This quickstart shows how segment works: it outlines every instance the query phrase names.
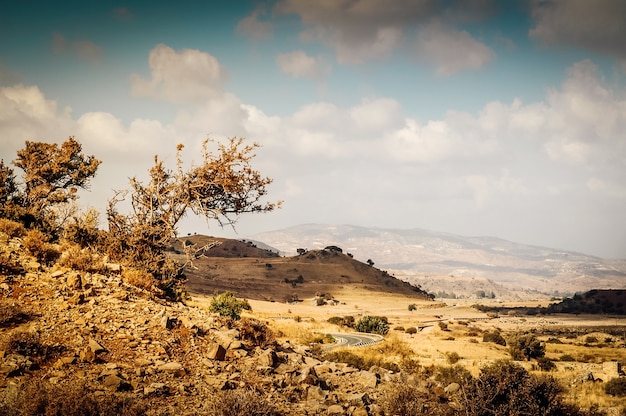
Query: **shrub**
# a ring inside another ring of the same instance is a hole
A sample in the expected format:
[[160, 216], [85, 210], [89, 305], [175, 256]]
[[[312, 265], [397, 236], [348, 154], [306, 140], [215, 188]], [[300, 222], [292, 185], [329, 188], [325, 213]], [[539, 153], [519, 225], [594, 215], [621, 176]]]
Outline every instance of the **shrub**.
[[396, 331], [400, 331], [404, 332], [405, 330], [406, 329], [402, 326], [398, 326], [394, 327], [395, 332]]
[[18, 416], [44, 415], [49, 416], [136, 416], [145, 415], [147, 408], [144, 402], [131, 396], [108, 392], [91, 392], [83, 382], [70, 381], [57, 385], [53, 385], [37, 380], [31, 380], [13, 389], [4, 389], [0, 394], [0, 414]]
[[437, 323], [439, 324], [438, 325], [440, 329], [440, 330], [445, 331], [449, 331], [449, 330], [448, 326], [446, 322], [441, 321]]
[[18, 275], [23, 273], [24, 271], [22, 266], [19, 262], [17, 258], [8, 253], [0, 252], [0, 275], [10, 276], [13, 275]]
[[464, 366], [460, 365], [454, 365], [450, 366], [438, 366], [434, 368], [435, 380], [443, 385], [447, 385], [453, 383], [457, 383], [461, 385], [464, 385], [468, 383], [472, 380], [472, 376], [470, 372]]
[[573, 362], [577, 360], [572, 356], [573, 355], [568, 354], [565, 354], [560, 357], [560, 361], [567, 362]]
[[389, 329], [388, 319], [386, 317], [376, 316], [372, 316], [366, 315], [357, 322], [355, 326], [355, 329], [360, 332], [371, 333], [375, 333], [380, 335], [384, 335], [388, 333]]
[[621, 377], [619, 378], [614, 378], [608, 381], [605, 386], [605, 393], [614, 396], [626, 396], [626, 377]]
[[364, 370], [365, 369], [369, 369], [370, 365], [362, 357], [351, 352], [346, 350], [333, 350], [323, 355], [323, 359], [333, 362], [338, 362], [345, 363], [355, 368]]
[[499, 332], [485, 332], [483, 335], [483, 342], [489, 342], [504, 346], [508, 345], [507, 344], [506, 341]]
[[461, 403], [464, 409], [463, 414], [470, 414], [474, 416], [537, 415], [576, 415], [580, 414], [577, 410], [570, 406], [563, 404], [561, 397], [562, 389], [554, 378], [547, 376], [535, 376], [528, 373], [523, 367], [510, 361], [500, 360], [483, 367], [478, 378], [472, 380], [466, 388]]
[[55, 247], [55, 246], [49, 243], [49, 237], [41, 231], [37, 229], [30, 229], [27, 233], [23, 240], [23, 243], [26, 250], [40, 262], [49, 265], [53, 264], [58, 258], [60, 256], [60, 252]]
[[345, 316], [343, 317], [335, 316], [328, 319], [328, 322], [335, 325], [348, 327], [353, 328], [354, 328], [355, 324], [355, 320], [353, 316]]
[[551, 371], [556, 369], [556, 364], [551, 360], [545, 357], [541, 357], [537, 359], [537, 364], [540, 370], [545, 371]]
[[146, 290], [154, 292], [157, 291], [158, 282], [151, 273], [141, 269], [129, 268], [124, 267], [121, 274], [123, 280], [127, 283], [133, 286]]
[[456, 352], [448, 352], [445, 354], [448, 364], [456, 364], [461, 358], [461, 356]]
[[263, 322], [255, 319], [247, 318], [243, 318], [238, 322], [237, 327], [240, 333], [240, 339], [252, 347], [258, 347], [265, 348], [273, 344], [275, 340], [274, 336], [270, 328]]
[[416, 304], [413, 303], [408, 305], [408, 309], [409, 311], [413, 311], [417, 309], [417, 308]]
[[14, 325], [24, 322], [29, 319], [29, 315], [22, 309], [22, 307], [8, 300], [0, 300], [0, 328], [8, 327]]
[[593, 343], [597, 343], [598, 341], [597, 337], [593, 336], [587, 336], [585, 339], [585, 343], [589, 344]]
[[405, 332], [408, 334], [414, 334], [418, 332], [418, 331], [416, 327], [410, 327], [406, 328]]
[[524, 358], [529, 361], [532, 358], [539, 358], [545, 356], [545, 346], [532, 334], [525, 334], [511, 337], [508, 342], [510, 355], [515, 360], [523, 360]]
[[89, 248], [81, 249], [80, 246], [73, 245], [62, 254], [57, 262], [60, 266], [75, 270], [95, 273], [104, 271], [105, 267], [101, 258]]
[[207, 414], [215, 416], [277, 416], [281, 414], [274, 406], [267, 397], [260, 394], [253, 390], [248, 389], [244, 390], [231, 390], [221, 391], [217, 394], [210, 396], [208, 404]]
[[22, 223], [17, 222], [4, 218], [0, 218], [0, 233], [5, 233], [9, 238], [22, 237], [26, 234], [26, 230]]
[[397, 382], [388, 384], [383, 391], [380, 401], [380, 405], [385, 415], [428, 415], [441, 416], [453, 414], [453, 411], [447, 403], [443, 403], [439, 396], [431, 389], [425, 388], [407, 383], [400, 383]]
[[252, 310], [247, 300], [244, 299], [238, 300], [233, 293], [227, 291], [217, 295], [212, 298], [209, 308], [210, 312], [217, 313], [221, 316], [230, 318], [236, 320], [240, 319], [241, 312], [244, 310]]

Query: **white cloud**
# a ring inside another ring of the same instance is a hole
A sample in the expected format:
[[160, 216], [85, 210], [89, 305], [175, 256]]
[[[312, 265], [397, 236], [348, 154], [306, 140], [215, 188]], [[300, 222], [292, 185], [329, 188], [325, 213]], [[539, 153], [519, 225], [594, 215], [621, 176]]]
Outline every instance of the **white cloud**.
[[168, 102], [181, 103], [196, 103], [205, 101], [222, 93], [222, 89], [227, 77], [226, 71], [215, 57], [207, 53], [198, 50], [184, 49], [178, 52], [163, 44], [159, 44], [149, 53], [149, 63], [151, 74], [151, 79], [146, 79], [135, 73], [131, 79], [132, 95], [142, 97], [151, 97]]
[[598, 0], [594, 1], [580, 0], [569, 0], [565, 1], [551, 0], [532, 0], [531, 5], [531, 12], [535, 25], [529, 32], [530, 37], [538, 40], [549, 46], [558, 46], [562, 45], [583, 48], [617, 57], [622, 63], [626, 62], [626, 11], [626, 2], [611, 0]]
[[455, 30], [445, 27], [438, 21], [434, 21], [418, 30], [416, 49], [417, 58], [435, 66], [437, 74], [446, 76], [470, 69], [477, 69], [488, 63], [493, 57], [494, 53], [489, 47], [473, 38], [468, 32]]
[[260, 15], [261, 15], [261, 11], [257, 10], [250, 15], [246, 17], [239, 21], [236, 28], [237, 32], [257, 39], [263, 38], [267, 38], [272, 36], [274, 27], [272, 23], [258, 20]]
[[282, 72], [298, 78], [307, 78], [315, 81], [319, 81], [330, 72], [330, 67], [320, 57], [316, 58], [308, 55], [303, 51], [299, 50], [288, 53], [280, 54], [277, 57], [277, 64]]

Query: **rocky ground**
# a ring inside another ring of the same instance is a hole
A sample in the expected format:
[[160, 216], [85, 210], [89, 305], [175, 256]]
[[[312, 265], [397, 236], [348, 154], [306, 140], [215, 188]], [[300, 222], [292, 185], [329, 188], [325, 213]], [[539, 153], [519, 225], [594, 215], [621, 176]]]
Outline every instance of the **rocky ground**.
[[18, 238], [1, 245], [6, 258], [19, 258], [22, 269], [19, 273], [4, 273], [0, 279], [0, 409], [29, 385], [42, 382], [47, 386], [81, 385], [86, 394], [104, 395], [114, 393], [146, 403], [149, 414], [221, 414], [214, 411], [223, 392], [234, 391], [253, 392], [253, 396], [270, 404], [277, 414], [333, 414], [364, 415], [381, 413], [376, 402], [385, 386], [397, 381], [406, 382], [408, 377], [375, 367], [366, 372], [340, 363], [320, 361], [309, 347], [276, 342], [264, 323], [249, 318], [233, 321], [212, 314], [203, 309], [164, 301], [145, 291], [129, 285], [122, 280], [119, 265], [111, 264], [101, 273], [88, 273], [55, 266], [48, 268], [25, 255]]

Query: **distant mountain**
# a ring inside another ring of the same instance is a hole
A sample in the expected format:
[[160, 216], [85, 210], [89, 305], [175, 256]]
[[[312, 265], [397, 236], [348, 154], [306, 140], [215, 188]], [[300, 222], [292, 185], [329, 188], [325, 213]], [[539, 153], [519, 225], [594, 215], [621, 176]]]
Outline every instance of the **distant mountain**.
[[251, 238], [280, 250], [283, 255], [295, 255], [298, 248], [317, 249], [330, 245], [337, 245], [361, 261], [373, 260], [377, 267], [393, 272], [399, 278], [421, 285], [430, 292], [451, 296], [486, 296], [509, 297], [523, 293], [541, 293], [553, 295], [571, 294], [594, 289], [626, 289], [626, 260], [608, 260], [584, 254], [555, 249], [520, 244], [493, 237], [470, 237], [418, 229], [393, 229], [371, 228], [347, 225], [306, 224], [258, 234]]

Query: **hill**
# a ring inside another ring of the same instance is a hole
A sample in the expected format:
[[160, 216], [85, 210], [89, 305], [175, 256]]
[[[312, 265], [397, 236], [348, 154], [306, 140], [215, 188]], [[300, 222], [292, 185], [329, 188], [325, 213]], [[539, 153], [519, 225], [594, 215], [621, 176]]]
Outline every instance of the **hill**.
[[[422, 300], [430, 300], [428, 293], [409, 283], [398, 279], [386, 272], [354, 259], [337, 247], [332, 247], [304, 252], [303, 254], [290, 257], [280, 257], [273, 251], [258, 248], [251, 242], [216, 238], [203, 236], [193, 236], [182, 239], [185, 245], [197, 252], [196, 259], [184, 270], [187, 277], [187, 287], [192, 293], [207, 294], [224, 291], [230, 291], [241, 297], [258, 300], [289, 302], [318, 298], [323, 294], [327, 300], [346, 290], [361, 290], [376, 293], [395, 294]], [[181, 252], [181, 245], [175, 249], [181, 254], [172, 253], [173, 257], [181, 262], [185, 259]]]
[[476, 292], [482, 291], [493, 292], [496, 297], [509, 298], [527, 294], [568, 295], [593, 289], [626, 289], [626, 260], [608, 260], [584, 254], [542, 247], [530, 246], [492, 237], [469, 237], [418, 229], [399, 230], [341, 225], [307, 224], [254, 235], [254, 239], [262, 241], [286, 253], [294, 253], [298, 247], [313, 249], [332, 244], [344, 247], [360, 260], [372, 259], [378, 267], [385, 269], [402, 279], [421, 286], [432, 293], [443, 292], [460, 297], [476, 297]]

